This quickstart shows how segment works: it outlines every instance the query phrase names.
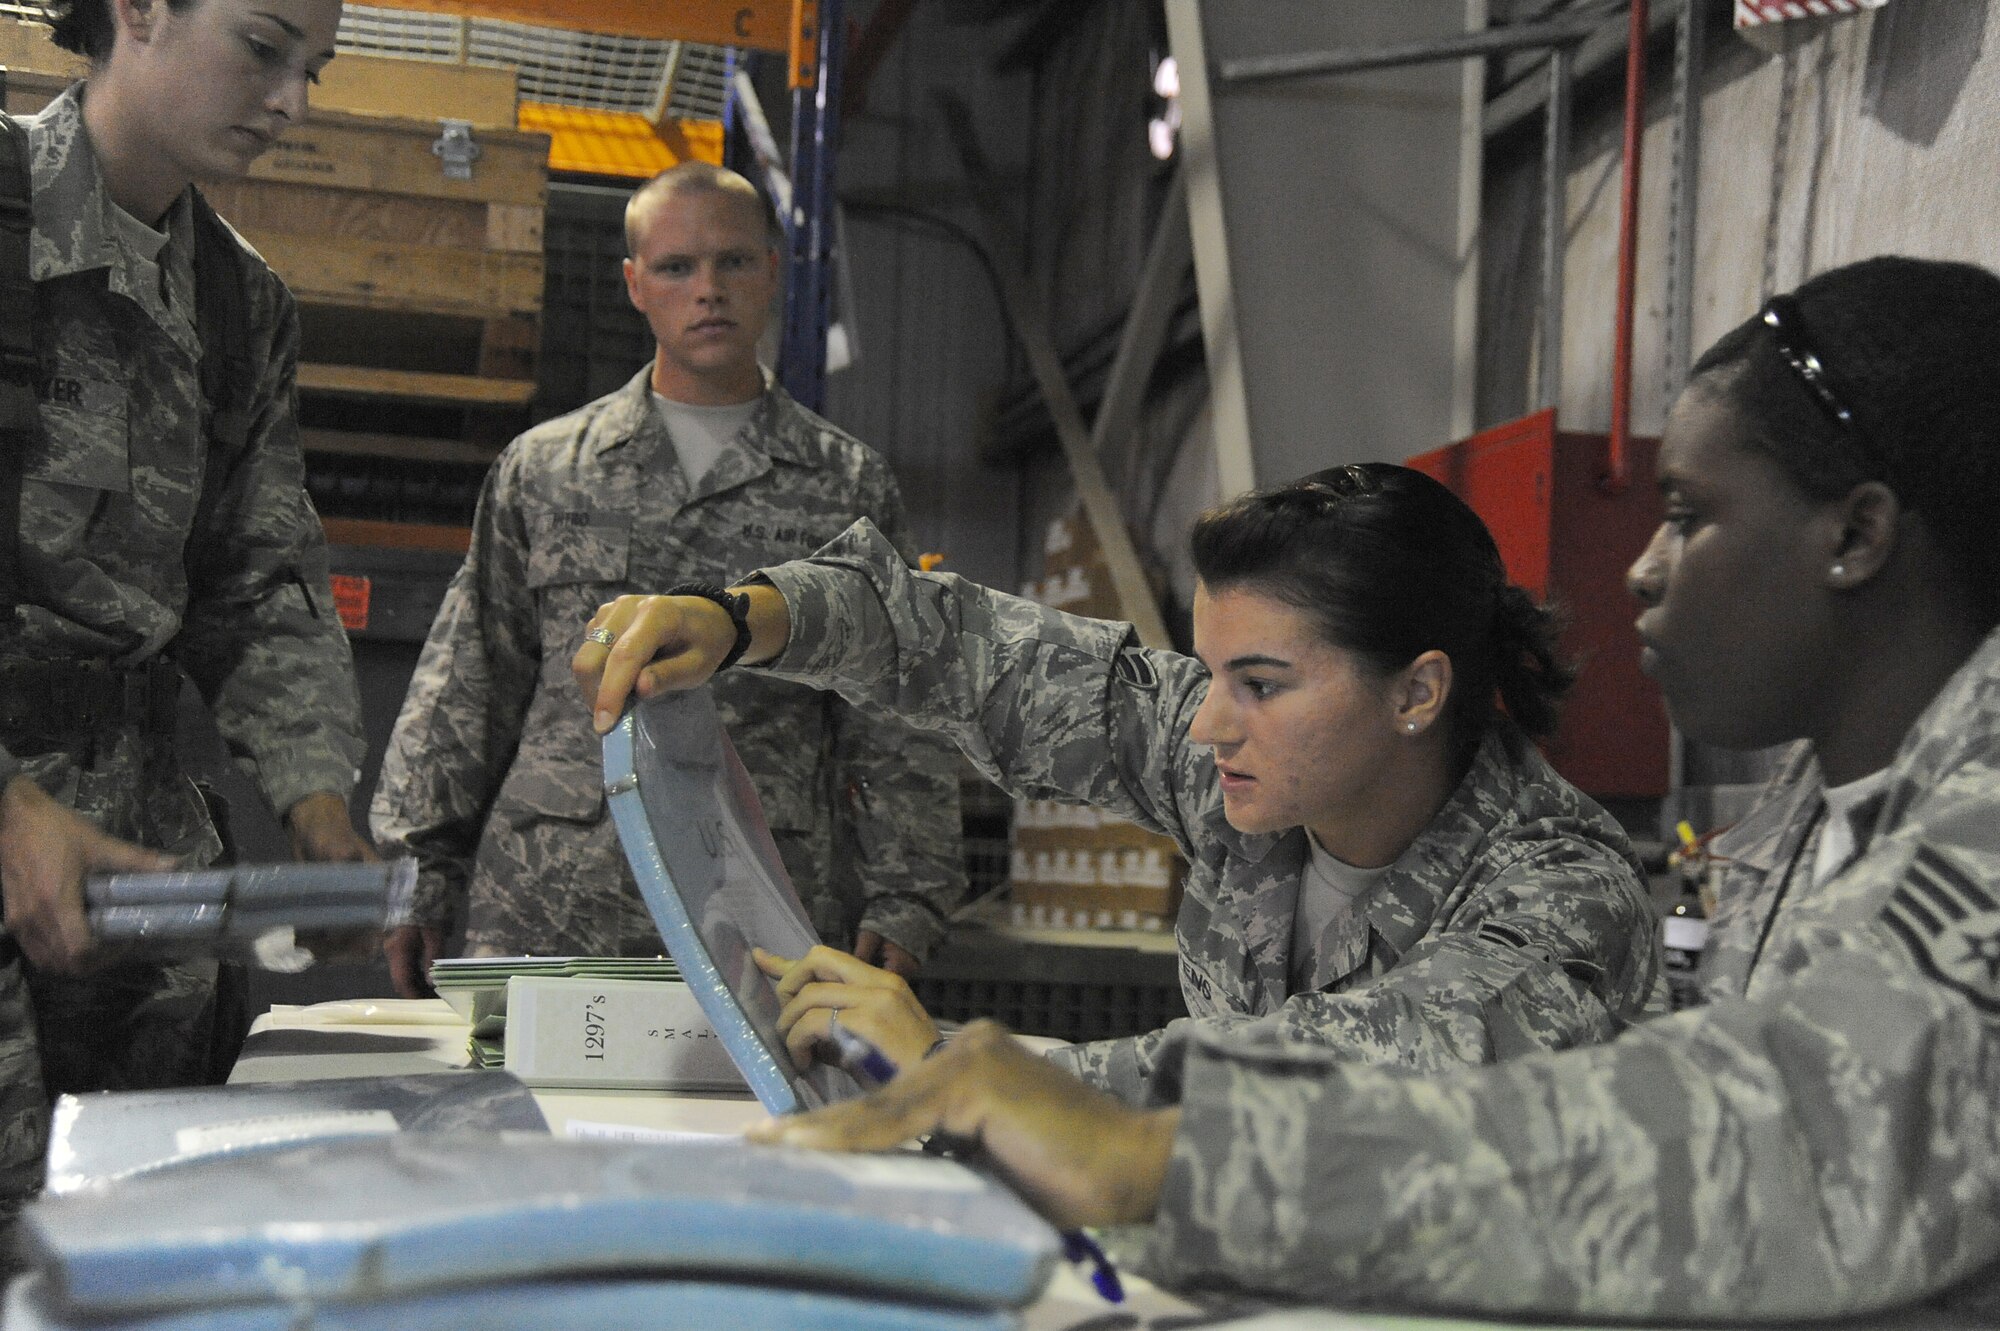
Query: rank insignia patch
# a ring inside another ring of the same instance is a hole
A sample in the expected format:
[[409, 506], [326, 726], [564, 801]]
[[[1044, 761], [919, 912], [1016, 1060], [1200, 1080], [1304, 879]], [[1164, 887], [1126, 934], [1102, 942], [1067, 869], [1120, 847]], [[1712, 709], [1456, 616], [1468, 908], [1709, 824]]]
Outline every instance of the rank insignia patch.
[[1989, 1016], [2000, 1016], [2000, 897], [1937, 851], [1921, 847], [1884, 908], [1883, 920], [1908, 946], [1916, 962], [1931, 978], [1965, 995]]
[[1149, 657], [1140, 649], [1126, 648], [1119, 653], [1114, 665], [1116, 676], [1127, 685], [1144, 690], [1157, 690], [1160, 685], [1159, 676]]

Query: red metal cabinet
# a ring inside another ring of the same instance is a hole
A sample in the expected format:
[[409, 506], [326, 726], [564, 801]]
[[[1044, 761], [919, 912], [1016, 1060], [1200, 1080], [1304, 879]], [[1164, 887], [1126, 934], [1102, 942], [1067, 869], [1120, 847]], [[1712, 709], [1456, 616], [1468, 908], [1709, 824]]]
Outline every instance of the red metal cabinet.
[[1409, 465], [1442, 481], [1475, 509], [1492, 531], [1512, 581], [1558, 604], [1567, 618], [1562, 644], [1581, 672], [1557, 732], [1544, 746], [1551, 761], [1568, 779], [1593, 796], [1618, 798], [1657, 797], [1667, 794], [1669, 729], [1659, 687], [1638, 671], [1639, 644], [1632, 624], [1639, 608], [1624, 586], [1624, 572], [1646, 543], [1661, 517], [1654, 471], [1658, 440], [1633, 438], [1630, 445], [1630, 485], [1614, 494], [1599, 483], [1605, 471], [1606, 436], [1558, 431], [1554, 411], [1543, 411], [1410, 459]]

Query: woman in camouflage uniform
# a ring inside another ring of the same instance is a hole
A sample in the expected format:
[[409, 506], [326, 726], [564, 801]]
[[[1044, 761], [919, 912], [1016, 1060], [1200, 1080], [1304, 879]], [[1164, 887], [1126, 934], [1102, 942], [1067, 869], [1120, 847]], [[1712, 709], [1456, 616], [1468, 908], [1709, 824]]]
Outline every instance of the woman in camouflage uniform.
[[1165, 1280], [1341, 1303], [1376, 1302], [1569, 1317], [1761, 1322], [1866, 1314], [1917, 1303], [1952, 1305], [1986, 1326], [2000, 1302], [2000, 527], [2000, 276], [1966, 265], [1884, 257], [1828, 272], [1769, 304], [1704, 355], [1669, 417], [1659, 461], [1667, 518], [1630, 573], [1647, 660], [1687, 734], [1746, 748], [1801, 741], [1762, 801], [1719, 845], [1730, 861], [1701, 978], [1707, 1005], [1647, 1023], [1600, 1047], [1419, 1078], [1355, 1066], [1308, 1046], [1187, 1040], [1174, 1052], [1175, 1107], [1137, 1112], [1064, 1077], [984, 1024], [874, 1097], [774, 1125], [760, 1135], [794, 1144], [862, 1150], [940, 1129], [975, 1138], [1049, 1214], [1069, 1222], [1153, 1219], [1147, 1265]]
[[0, 963], [0, 1212], [36, 1187], [51, 1094], [188, 1083], [227, 1063], [227, 1037], [213, 1050], [213, 964], [103, 964], [82, 912], [84, 874], [211, 860], [221, 843], [172, 743], [181, 671], [197, 683], [234, 755], [286, 822], [300, 858], [335, 861], [371, 856], [345, 806], [364, 749], [351, 658], [330, 600], [323, 535], [306, 495], [293, 405], [299, 329], [292, 297], [267, 266], [208, 212], [191, 182], [239, 177], [305, 109], [308, 86], [332, 54], [340, 0], [73, 0], [53, 5], [55, 41], [89, 58], [91, 73], [24, 126], [32, 182], [30, 226], [0, 220], [8, 348], [31, 347], [32, 375], [7, 366], [7, 443], [0, 503], [10, 541], [0, 548], [11, 594], [0, 636], [0, 875], [6, 922]]
[[[1554, 661], [1549, 613], [1509, 583], [1481, 521], [1441, 484], [1405, 467], [1347, 466], [1237, 501], [1205, 516], [1194, 531], [1196, 659], [1134, 646], [1129, 626], [1071, 616], [949, 576], [913, 574], [873, 529], [857, 526], [812, 558], [766, 572], [790, 606], [791, 644], [771, 667], [950, 735], [983, 771], [1017, 796], [1087, 802], [1174, 837], [1190, 863], [1177, 927], [1183, 991], [1192, 1015], [1157, 1032], [1060, 1051], [1057, 1060], [1134, 1103], [1146, 1100], [1160, 1053], [1197, 1027], [1243, 1040], [1302, 1039], [1354, 1060], [1431, 1069], [1604, 1040], [1640, 1014], [1657, 974], [1652, 915], [1624, 836], [1605, 813], [1552, 772], [1522, 732], [1546, 731], [1570, 676]], [[938, 1035], [903, 981], [827, 948], [794, 967], [769, 959], [789, 1006], [781, 1020], [800, 1059], [825, 1043], [832, 1014], [901, 1064], [923, 1057]], [[729, 627], [706, 603], [626, 597], [597, 616], [641, 660], [679, 635]], [[587, 643], [579, 663], [601, 664], [605, 647]]]

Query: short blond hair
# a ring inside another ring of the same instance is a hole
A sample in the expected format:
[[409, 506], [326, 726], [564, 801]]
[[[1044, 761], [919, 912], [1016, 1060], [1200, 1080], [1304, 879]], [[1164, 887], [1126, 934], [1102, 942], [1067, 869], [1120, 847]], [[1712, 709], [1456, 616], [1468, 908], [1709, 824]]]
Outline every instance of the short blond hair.
[[628, 258], [636, 255], [640, 231], [651, 212], [670, 197], [682, 192], [711, 192], [738, 195], [753, 203], [764, 220], [768, 242], [776, 249], [780, 230], [775, 211], [768, 197], [750, 180], [737, 172], [702, 161], [688, 161], [660, 172], [634, 191], [624, 210], [624, 228]]

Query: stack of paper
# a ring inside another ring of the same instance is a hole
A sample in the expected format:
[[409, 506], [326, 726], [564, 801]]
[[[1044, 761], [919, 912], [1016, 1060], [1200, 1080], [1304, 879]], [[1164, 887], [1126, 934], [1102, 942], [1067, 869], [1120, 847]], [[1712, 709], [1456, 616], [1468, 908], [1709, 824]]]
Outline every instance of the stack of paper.
[[165, 953], [224, 952], [282, 928], [335, 933], [381, 927], [392, 899], [407, 896], [416, 881], [416, 860], [408, 858], [386, 863], [312, 863], [245, 865], [226, 868], [95, 875], [86, 880], [85, 903], [92, 930], [99, 939]]
[[680, 980], [678, 966], [669, 957], [625, 958], [556, 956], [441, 958], [430, 967], [429, 978], [435, 990], [469, 1023], [475, 1037], [498, 1037], [505, 1024], [508, 981], [516, 976], [567, 976], [648, 980]]
[[32, 1202], [20, 1222], [32, 1275], [9, 1288], [6, 1327], [183, 1328], [535, 1327], [804, 1327], [939, 1331], [1002, 1331], [1043, 1288], [1059, 1255], [1059, 1236], [1002, 1185], [957, 1163], [920, 1154], [866, 1157], [811, 1153], [720, 1139], [646, 1145], [519, 1138], [497, 1152], [491, 1136], [413, 1135], [349, 1140], [204, 1164]]

